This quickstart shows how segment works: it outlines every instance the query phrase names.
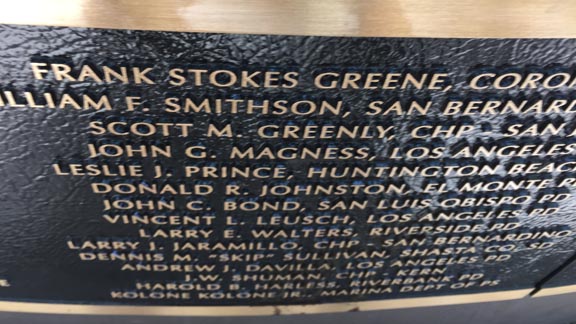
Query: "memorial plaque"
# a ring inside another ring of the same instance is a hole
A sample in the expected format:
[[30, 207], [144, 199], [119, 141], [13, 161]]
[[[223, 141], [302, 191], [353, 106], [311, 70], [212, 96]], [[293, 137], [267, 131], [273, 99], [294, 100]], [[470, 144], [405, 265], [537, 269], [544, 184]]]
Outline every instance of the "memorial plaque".
[[0, 309], [45, 312], [184, 315], [252, 315], [385, 309], [524, 298], [550, 283], [555, 287], [576, 285], [576, 278], [566, 270], [574, 268], [576, 160], [576, 39], [541, 39], [353, 37], [151, 31], [0, 24], [0, 98], [1, 221]]

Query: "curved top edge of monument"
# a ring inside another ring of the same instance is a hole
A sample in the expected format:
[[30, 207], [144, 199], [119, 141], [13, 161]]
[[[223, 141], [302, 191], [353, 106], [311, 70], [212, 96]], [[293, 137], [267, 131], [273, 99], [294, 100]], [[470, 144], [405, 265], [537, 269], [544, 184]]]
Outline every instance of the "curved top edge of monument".
[[270, 0], [168, 0], [164, 1], [148, 0], [19, 0], [3, 4], [0, 13], [0, 24], [40, 25], [166, 31], [259, 34], [334, 36], [361, 37], [422, 37], [445, 38], [576, 38], [576, 2], [540, 0], [428, 0], [364, 0], [360, 1], [346, 0], [296, 0], [292, 1]]

